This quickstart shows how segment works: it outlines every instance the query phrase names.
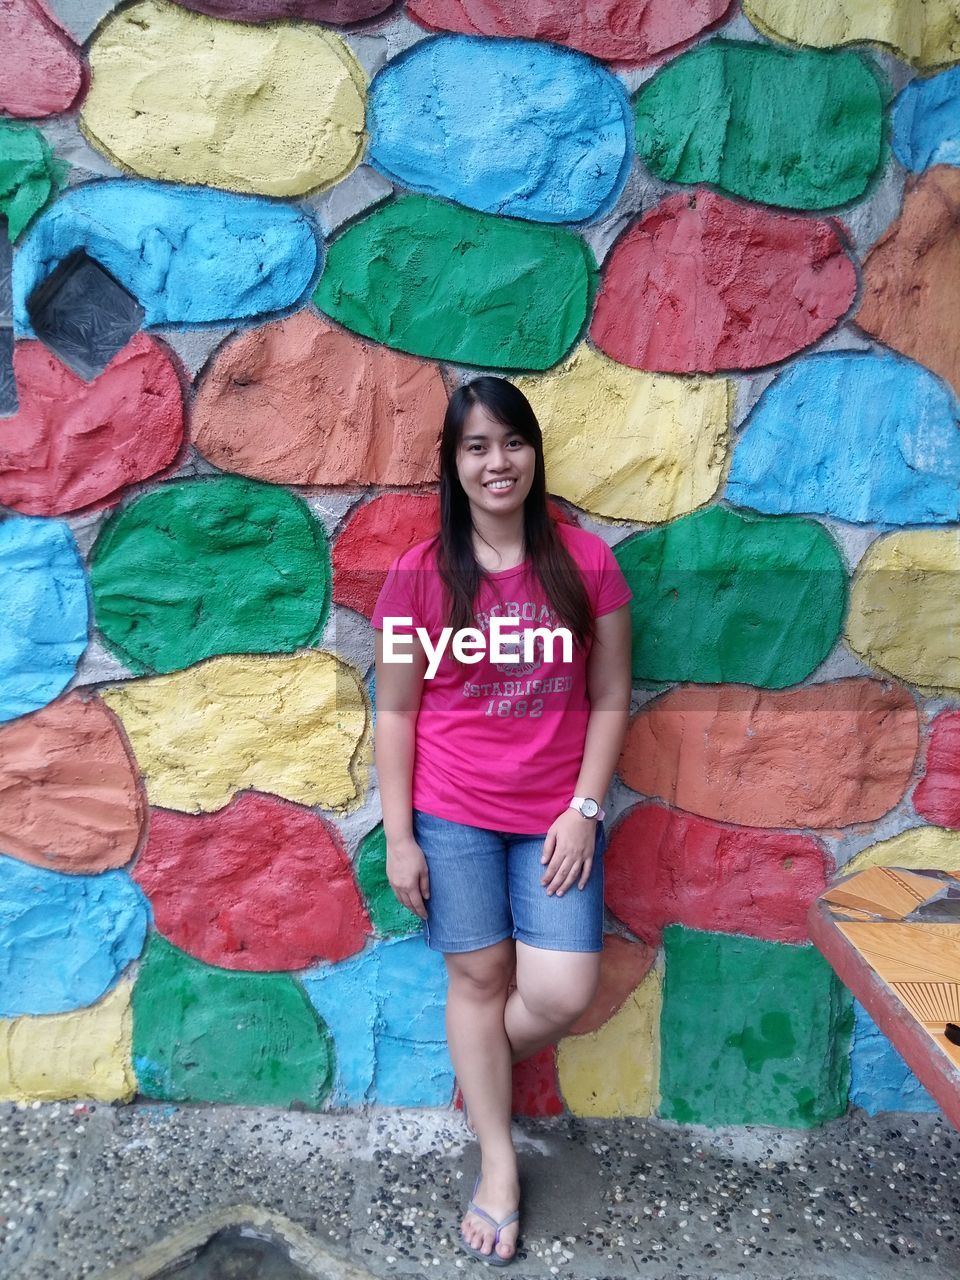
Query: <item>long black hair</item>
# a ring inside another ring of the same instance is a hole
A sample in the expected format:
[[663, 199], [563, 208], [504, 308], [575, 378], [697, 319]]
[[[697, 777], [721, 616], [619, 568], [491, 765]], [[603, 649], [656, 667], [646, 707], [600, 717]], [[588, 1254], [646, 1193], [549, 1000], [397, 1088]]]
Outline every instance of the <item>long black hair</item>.
[[438, 567], [449, 600], [449, 625], [458, 630], [474, 625], [474, 604], [481, 581], [487, 577], [473, 549], [473, 525], [468, 498], [458, 476], [457, 458], [467, 414], [474, 405], [481, 405], [493, 419], [514, 431], [535, 449], [535, 465], [532, 485], [524, 504], [524, 549], [555, 613], [581, 646], [595, 633], [586, 589], [577, 566], [558, 535], [548, 508], [542, 433], [532, 406], [520, 390], [505, 379], [484, 375], [459, 387], [450, 398], [444, 419], [439, 448], [440, 490], [440, 528], [437, 552]]

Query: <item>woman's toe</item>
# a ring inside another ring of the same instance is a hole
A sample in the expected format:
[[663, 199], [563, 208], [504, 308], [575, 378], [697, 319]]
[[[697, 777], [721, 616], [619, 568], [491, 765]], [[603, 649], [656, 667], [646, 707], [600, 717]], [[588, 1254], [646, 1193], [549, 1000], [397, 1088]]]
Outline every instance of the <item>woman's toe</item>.
[[482, 1231], [476, 1231], [474, 1239], [474, 1247], [478, 1249], [485, 1254], [490, 1254], [491, 1250], [492, 1241], [491, 1237]]
[[495, 1249], [499, 1256], [505, 1259], [512, 1257], [516, 1248], [516, 1241], [517, 1229], [513, 1225], [501, 1231], [501, 1238]]
[[477, 1249], [486, 1254], [492, 1253], [493, 1233], [480, 1224], [470, 1215], [463, 1225], [462, 1230], [463, 1237], [470, 1247]]

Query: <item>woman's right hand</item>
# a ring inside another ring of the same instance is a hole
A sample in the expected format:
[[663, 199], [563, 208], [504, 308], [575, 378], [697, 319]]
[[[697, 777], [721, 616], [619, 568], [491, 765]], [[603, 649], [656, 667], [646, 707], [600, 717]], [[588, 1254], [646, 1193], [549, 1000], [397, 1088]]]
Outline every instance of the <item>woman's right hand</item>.
[[425, 921], [427, 916], [425, 900], [429, 899], [429, 875], [425, 856], [413, 837], [405, 841], [387, 844], [386, 869], [388, 881], [399, 902]]

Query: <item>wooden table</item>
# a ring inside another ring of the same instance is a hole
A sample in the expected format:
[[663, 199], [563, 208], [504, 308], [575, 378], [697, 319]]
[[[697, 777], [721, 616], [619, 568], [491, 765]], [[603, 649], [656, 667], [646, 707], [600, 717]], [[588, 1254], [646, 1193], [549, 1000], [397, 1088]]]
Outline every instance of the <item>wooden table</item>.
[[844, 878], [819, 897], [811, 906], [808, 917], [811, 939], [841, 980], [868, 1011], [882, 1032], [888, 1037], [954, 1125], [960, 1129], [960, 1045], [953, 1044], [944, 1034], [947, 1023], [960, 1024], [960, 872], [872, 867]]

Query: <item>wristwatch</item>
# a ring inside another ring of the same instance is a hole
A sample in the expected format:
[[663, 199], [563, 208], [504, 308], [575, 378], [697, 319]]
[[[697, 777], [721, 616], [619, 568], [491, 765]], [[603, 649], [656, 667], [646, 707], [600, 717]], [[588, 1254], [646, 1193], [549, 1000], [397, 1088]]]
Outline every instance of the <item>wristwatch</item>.
[[596, 800], [591, 797], [579, 797], [575, 796], [571, 801], [569, 807], [578, 811], [584, 818], [602, 821], [605, 816], [605, 812], [600, 806]]

